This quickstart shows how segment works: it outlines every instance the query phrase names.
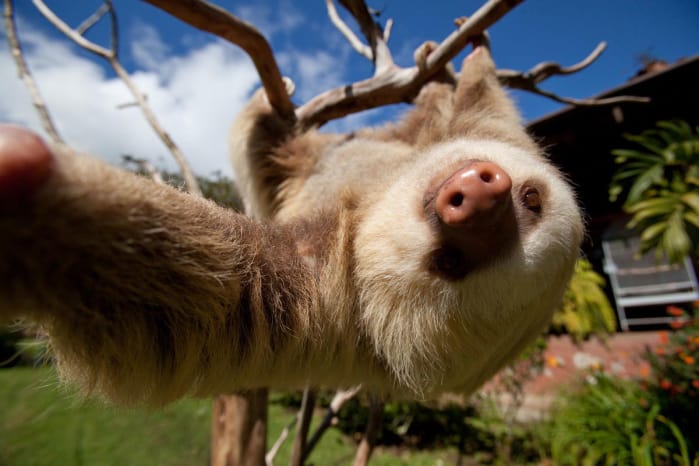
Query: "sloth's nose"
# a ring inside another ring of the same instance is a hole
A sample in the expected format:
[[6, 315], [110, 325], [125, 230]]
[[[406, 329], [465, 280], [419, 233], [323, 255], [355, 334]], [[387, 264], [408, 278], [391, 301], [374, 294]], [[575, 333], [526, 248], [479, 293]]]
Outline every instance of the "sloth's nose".
[[505, 170], [495, 163], [483, 161], [474, 161], [453, 173], [433, 191], [435, 197], [425, 205], [427, 215], [437, 221], [433, 223], [439, 246], [430, 254], [430, 270], [447, 279], [456, 280], [463, 278], [471, 271], [486, 264], [514, 243], [518, 230], [511, 194], [512, 180]]
[[510, 190], [512, 186], [511, 178], [500, 166], [491, 162], [479, 161], [474, 162], [452, 174], [440, 187], [435, 200], [435, 207], [438, 217], [445, 225], [458, 228], [480, 223], [490, 223], [500, 216], [504, 210], [511, 208], [511, 201]]
[[39, 136], [27, 129], [12, 125], [2, 124], [0, 128], [0, 202], [6, 203], [17, 200], [35, 191], [47, 179], [51, 169], [53, 158], [49, 149]]

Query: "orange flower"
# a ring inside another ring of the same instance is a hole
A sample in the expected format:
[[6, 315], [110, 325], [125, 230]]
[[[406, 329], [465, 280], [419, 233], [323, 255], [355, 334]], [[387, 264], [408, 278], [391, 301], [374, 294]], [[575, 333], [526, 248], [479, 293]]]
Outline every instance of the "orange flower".
[[671, 305], [666, 307], [666, 312], [669, 314], [676, 317], [682, 316], [685, 314], [684, 310], [676, 306]]
[[671, 388], [672, 387], [672, 383], [667, 379], [662, 379], [660, 383], [660, 387], [665, 390], [667, 390]]
[[683, 357], [683, 361], [688, 365], [693, 365], [695, 362], [695, 358], [687, 355]]
[[648, 364], [644, 364], [640, 366], [639, 371], [641, 377], [643, 378], [647, 378], [650, 374], [650, 368]]
[[669, 323], [670, 327], [674, 329], [678, 329], [682, 328], [685, 324], [685, 322], [680, 320], [676, 320]]
[[661, 356], [665, 354], [664, 348], [660, 347], [659, 347], [655, 349], [656, 354]]
[[693, 342], [698, 345], [699, 345], [699, 336], [697, 336], [693, 338]]
[[659, 334], [660, 343], [663, 344], [667, 344], [669, 340], [668, 337], [668, 332], [666, 331], [660, 331]]

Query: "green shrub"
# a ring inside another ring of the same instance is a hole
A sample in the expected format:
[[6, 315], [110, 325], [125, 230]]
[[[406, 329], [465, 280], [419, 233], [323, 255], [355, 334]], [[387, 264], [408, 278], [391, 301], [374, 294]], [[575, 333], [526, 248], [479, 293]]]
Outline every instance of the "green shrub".
[[645, 355], [652, 368], [651, 377], [647, 384], [648, 391], [658, 404], [662, 414], [673, 420], [686, 436], [688, 440], [690, 452], [694, 455], [699, 449], [699, 321], [696, 315], [691, 316], [678, 307], [672, 306], [667, 309], [669, 313], [680, 319], [676, 322], [680, 328], [676, 331], [669, 334], [665, 332], [661, 333], [662, 345], [658, 346], [653, 352], [649, 351]]
[[635, 148], [616, 149], [612, 152], [619, 167], [613, 178], [609, 192], [611, 200], [624, 199], [623, 209], [633, 216], [627, 227], [641, 230], [641, 253], [655, 248], [658, 257], [665, 255], [673, 262], [681, 261], [685, 255], [699, 253], [699, 128], [693, 128], [685, 121], [660, 121], [654, 128], [637, 135], [625, 135], [626, 139], [634, 144]]
[[573, 275], [564, 295], [561, 305], [554, 314], [551, 325], [551, 331], [555, 333], [567, 333], [577, 340], [583, 339], [592, 334], [607, 334], [613, 332], [616, 328], [616, 317], [614, 311], [604, 290], [605, 279], [595, 271], [589, 261], [581, 257], [576, 263]]
[[660, 414], [660, 406], [649, 399], [649, 394], [635, 381], [626, 381], [599, 372], [588, 375], [588, 382], [579, 392], [566, 394], [559, 401], [553, 413], [547, 430], [551, 440], [551, 456], [555, 465], [670, 465], [674, 464], [689, 465], [689, 456], [684, 435], [671, 420]]

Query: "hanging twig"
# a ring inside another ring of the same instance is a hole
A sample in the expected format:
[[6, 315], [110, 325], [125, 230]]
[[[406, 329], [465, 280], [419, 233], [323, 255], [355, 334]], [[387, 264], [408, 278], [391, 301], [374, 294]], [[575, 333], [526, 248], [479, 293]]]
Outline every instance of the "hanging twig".
[[157, 184], [161, 184], [162, 185], [166, 184], [162, 177], [161, 173], [156, 169], [154, 165], [145, 159], [139, 158], [134, 157], [130, 155], [123, 155], [122, 158], [125, 163], [129, 163], [133, 164], [138, 168], [136, 169], [149, 177], [149, 178]]
[[296, 433], [292, 450], [292, 454], [290, 466], [302, 466], [307, 454], [307, 436], [315, 406], [316, 392], [310, 387], [306, 387], [303, 393], [302, 404], [298, 414], [297, 421]]
[[328, 16], [333, 24], [341, 33], [358, 53], [368, 59], [373, 61], [373, 54], [370, 47], [361, 42], [361, 41], [354, 33], [351, 29], [342, 19], [336, 11], [334, 0], [326, 0], [326, 5]]
[[356, 453], [353, 466], [367, 466], [375, 445], [376, 441], [383, 420], [384, 402], [377, 397], [369, 394], [369, 414], [365, 434], [361, 441]]
[[[202, 195], [197, 181], [183, 154], [179, 148], [160, 124], [144, 97], [121, 64], [118, 58], [118, 29], [116, 25], [116, 14], [110, 1], [106, 1], [101, 9], [106, 7], [111, 19], [111, 43], [109, 49], [98, 45], [89, 40], [68, 25], [60, 18], [41, 0], [33, 0], [34, 4], [44, 17], [76, 44], [106, 60], [111, 66], [117, 75], [125, 84], [138, 104], [147, 121], [172, 154], [182, 173], [188, 191], [197, 195]], [[101, 12], [100, 18], [105, 15]]]
[[511, 88], [523, 90], [543, 96], [559, 102], [577, 106], [598, 106], [630, 102], [637, 103], [646, 103], [650, 101], [648, 97], [626, 96], [618, 96], [606, 98], [578, 99], [563, 97], [549, 91], [544, 90], [538, 87], [539, 83], [555, 75], [567, 75], [581, 71], [597, 60], [606, 48], [606, 42], [601, 42], [585, 59], [569, 67], [564, 67], [554, 62], [543, 62], [524, 72], [502, 69], [497, 71], [498, 78], [502, 84]]
[[6, 35], [10, 49], [18, 70], [19, 77], [24, 81], [43, 127], [48, 136], [56, 143], [61, 144], [65, 143], [55, 126], [43, 99], [25, 60], [15, 26], [13, 0], [4, 0], [4, 14]]
[[320, 439], [327, 430], [333, 423], [337, 416], [341, 408], [346, 402], [355, 397], [357, 393], [361, 390], [361, 385], [360, 385], [347, 390], [338, 390], [332, 400], [329, 406], [325, 416], [307, 443], [306, 450], [308, 455], [313, 450]]
[[287, 424], [282, 430], [279, 437], [274, 444], [266, 454], [265, 457], [265, 462], [266, 466], [273, 466], [273, 461], [281, 447], [288, 437], [291, 429], [295, 427], [298, 421], [298, 413], [292, 421]]

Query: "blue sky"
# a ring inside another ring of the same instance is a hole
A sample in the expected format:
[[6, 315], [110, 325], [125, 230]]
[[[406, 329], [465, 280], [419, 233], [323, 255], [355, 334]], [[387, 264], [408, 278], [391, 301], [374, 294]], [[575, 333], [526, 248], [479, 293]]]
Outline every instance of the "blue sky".
[[[588, 97], [624, 83], [640, 67], [638, 57], [645, 54], [671, 61], [699, 53], [699, 3], [695, 0], [525, 0], [490, 30], [494, 56], [499, 67], [523, 70], [547, 59], [569, 66], [586, 56], [601, 41], [608, 42], [608, 49], [595, 64], [574, 76], [549, 79], [543, 87], [569, 97]], [[163, 123], [199, 173], [206, 174], [218, 169], [230, 175], [226, 153], [227, 128], [258, 81], [249, 60], [232, 45], [185, 25], [149, 5], [136, 0], [116, 0], [115, 4], [119, 17], [122, 61], [142, 88]], [[118, 104], [132, 101], [121, 84], [100, 61], [73, 46], [37, 13], [29, 0], [15, 0], [15, 7], [19, 20], [19, 31], [30, 66], [63, 134], [70, 144], [117, 163], [123, 153], [149, 158], [166, 167], [171, 167], [166, 151], [152, 133], [136, 109], [117, 110]], [[368, 77], [372, 71], [369, 62], [352, 51], [327, 18], [323, 1], [256, 1], [216, 2], [263, 30], [277, 54], [282, 73], [291, 76], [297, 86], [296, 101], [303, 101], [323, 90]], [[389, 44], [398, 64], [411, 67], [413, 50], [426, 40], [440, 41], [453, 30], [453, 19], [476, 11], [481, 1], [444, 1], [382, 0], [369, 5], [382, 10], [381, 21], [392, 17], [395, 23]], [[4, 39], [0, 51], [0, 119], [40, 128], [24, 88], [17, 79]], [[100, 1], [47, 1], [69, 24], [76, 26], [98, 6]], [[539, 96], [518, 93], [514, 94], [526, 120], [537, 118], [561, 106]], [[333, 124], [331, 129], [344, 130], [367, 124], [377, 124], [396, 115], [397, 111], [372, 111]], [[104, 44], [107, 29], [101, 25], [87, 36]]]

